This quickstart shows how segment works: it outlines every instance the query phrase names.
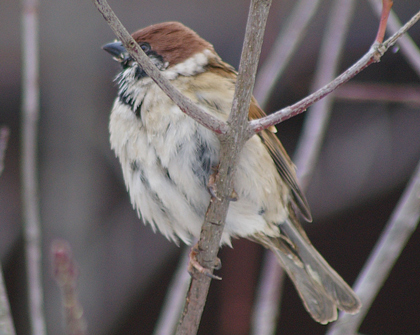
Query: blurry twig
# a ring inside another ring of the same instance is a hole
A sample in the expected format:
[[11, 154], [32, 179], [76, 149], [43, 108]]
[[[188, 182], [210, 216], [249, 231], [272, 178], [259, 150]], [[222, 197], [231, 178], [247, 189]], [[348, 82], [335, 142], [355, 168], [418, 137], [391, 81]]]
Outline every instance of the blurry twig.
[[[403, 35], [398, 42], [398, 44], [401, 48], [401, 51], [407, 59], [409, 63], [416, 72], [420, 78], [420, 51], [418, 47], [408, 34]], [[387, 29], [393, 34], [397, 32], [401, 27], [402, 25], [400, 21], [394, 11], [391, 11], [389, 18]], [[381, 0], [370, 0], [368, 1], [378, 16], [382, 15], [381, 14]]]
[[10, 133], [10, 132], [9, 128], [5, 126], [1, 126], [0, 129], [0, 175], [1, 175], [4, 169], [4, 164], [5, 154], [7, 146]]
[[173, 334], [175, 330], [181, 314], [191, 277], [186, 270], [189, 262], [189, 248], [185, 246], [179, 261], [178, 267], [168, 288], [166, 298], [153, 334], [156, 335], [164, 335]]
[[337, 99], [343, 99], [357, 101], [389, 102], [395, 102], [405, 104], [420, 104], [420, 85], [405, 85], [393, 84], [371, 83], [354, 82], [354, 81], [343, 86], [334, 92], [334, 97]]
[[254, 94], [261, 107], [265, 107], [273, 91], [277, 82], [283, 73], [291, 58], [300, 44], [305, 34], [307, 26], [316, 12], [321, 1], [319, 0], [299, 0], [290, 14], [285, 24], [285, 28], [280, 32], [268, 56], [260, 70], [256, 80]]
[[265, 251], [264, 258], [260, 278], [258, 284], [255, 300], [251, 323], [251, 335], [268, 335], [275, 334], [276, 327], [281, 305], [281, 296], [285, 273], [278, 263], [278, 261], [273, 252], [269, 251]]
[[68, 335], [87, 335], [87, 330], [86, 322], [83, 315], [83, 309], [79, 301], [77, 294], [76, 286], [78, 275], [78, 270], [73, 258], [70, 246], [66, 241], [58, 240], [53, 242], [51, 249], [53, 260], [53, 269], [54, 277], [61, 290], [62, 296], [62, 304], [64, 308], [66, 329]]
[[344, 314], [340, 313], [340, 318], [331, 328], [327, 335], [336, 335], [355, 334], [370, 308], [373, 301], [386, 279], [411, 235], [417, 227], [420, 217], [420, 163], [419, 163], [408, 185], [400, 199], [391, 217], [355, 283], [354, 287], [355, 291], [362, 300], [362, 307], [358, 314], [354, 315]]
[[[325, 34], [321, 48], [319, 60], [312, 91], [326, 82], [331, 81], [335, 76], [346, 36], [354, 10], [355, 0], [339, 0], [334, 3], [333, 8], [329, 14], [329, 20], [325, 30]], [[329, 118], [333, 97], [329, 95], [314, 105], [306, 120], [303, 132], [300, 138], [295, 161], [298, 169], [298, 177], [303, 189], [306, 189], [317, 161]], [[257, 292], [255, 312], [253, 322], [253, 334], [264, 335], [274, 334], [280, 299], [280, 286], [283, 282], [284, 272], [280, 270], [276, 258], [270, 253], [266, 253], [261, 277], [263, 278]]]
[[[10, 307], [5, 284], [3, 276], [1, 264], [0, 265], [0, 335], [14, 335], [16, 334], [11, 314]], [[4, 126], [0, 127], [0, 176], [4, 169], [4, 163], [5, 153], [9, 136], [9, 128]]]
[[42, 267], [41, 244], [41, 232], [39, 210], [37, 172], [37, 128], [39, 113], [39, 85], [38, 80], [39, 76], [38, 41], [38, 0], [23, 0], [23, 7], [22, 22], [23, 26], [22, 47], [22, 64], [23, 68], [22, 87], [23, 92], [21, 138], [22, 136], [21, 160], [22, 195], [23, 207], [25, 249], [27, 272], [27, 280], [29, 299], [29, 310], [32, 334], [37, 335], [46, 334], [45, 318], [43, 308]]
[[[356, 3], [354, 0], [336, 0], [333, 5], [326, 28], [320, 52], [320, 57], [316, 69], [315, 78], [310, 91], [314, 91], [332, 80], [336, 77], [337, 72], [347, 34], [354, 11]], [[329, 94], [328, 96], [314, 104], [311, 108], [311, 112], [307, 114], [300, 139], [295, 154], [294, 161], [297, 167], [297, 173], [300, 184], [303, 189], [307, 189], [319, 156], [320, 151], [330, 117], [334, 96]]]

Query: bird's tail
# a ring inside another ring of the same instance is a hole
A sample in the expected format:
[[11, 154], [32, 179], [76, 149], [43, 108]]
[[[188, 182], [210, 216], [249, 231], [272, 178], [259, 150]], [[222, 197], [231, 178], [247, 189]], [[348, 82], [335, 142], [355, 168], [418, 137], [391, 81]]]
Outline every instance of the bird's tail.
[[288, 219], [279, 225], [282, 235], [279, 239], [262, 235], [254, 236], [259, 242], [274, 252], [279, 262], [288, 274], [297, 290], [303, 302], [306, 309], [315, 320], [323, 324], [333, 321], [337, 319], [337, 308], [348, 313], [353, 314], [357, 313], [361, 306], [361, 302], [354, 292], [340, 276], [336, 273], [316, 250], [312, 245], [301, 227]]

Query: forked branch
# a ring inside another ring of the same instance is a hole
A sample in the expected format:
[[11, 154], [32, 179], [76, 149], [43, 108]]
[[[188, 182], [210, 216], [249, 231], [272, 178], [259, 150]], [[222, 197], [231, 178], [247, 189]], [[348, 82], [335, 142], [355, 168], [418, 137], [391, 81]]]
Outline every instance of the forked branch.
[[354, 77], [367, 67], [373, 63], [379, 62], [384, 53], [405, 33], [420, 19], [420, 11], [415, 15], [402, 27], [392, 36], [383, 43], [379, 43], [375, 42], [370, 49], [361, 59], [335, 79], [315, 92], [291, 106], [282, 109], [266, 117], [251, 121], [249, 127], [249, 137], [253, 136], [254, 134], [286, 120], [303, 112], [310, 106], [332, 92], [339, 87]]

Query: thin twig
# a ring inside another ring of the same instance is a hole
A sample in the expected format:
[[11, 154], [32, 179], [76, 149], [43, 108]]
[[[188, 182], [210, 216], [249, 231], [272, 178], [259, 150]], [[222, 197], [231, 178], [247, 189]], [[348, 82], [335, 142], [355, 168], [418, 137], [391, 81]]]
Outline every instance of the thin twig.
[[[355, 6], [355, 0], [340, 0], [335, 2], [329, 16], [320, 52], [320, 59], [318, 63], [312, 90], [333, 79], [336, 74], [344, 43]], [[303, 132], [299, 141], [295, 162], [297, 166], [298, 175], [303, 191], [307, 188], [318, 158], [322, 141], [326, 130], [332, 104], [332, 96], [330, 95], [314, 105], [306, 120]], [[279, 269], [278, 262], [271, 252], [266, 254], [261, 277], [266, 279], [262, 280], [257, 294], [256, 313], [253, 321], [254, 335], [270, 335], [275, 333], [277, 316], [280, 303], [280, 286], [283, 282], [284, 272]]]
[[382, 0], [382, 7], [380, 17], [380, 23], [379, 27], [375, 41], [377, 43], [382, 43], [382, 42], [384, 38], [388, 20], [392, 6], [393, 6], [393, 0]]
[[1, 126], [0, 129], [0, 175], [1, 175], [4, 169], [4, 166], [5, 154], [7, 146], [10, 133], [10, 131], [8, 127], [6, 126]]
[[276, 327], [281, 305], [281, 296], [285, 275], [285, 273], [278, 263], [278, 261], [273, 252], [267, 251], [264, 256], [263, 264], [255, 300], [251, 323], [251, 335], [268, 335], [275, 334]]
[[[249, 13], [236, 86], [232, 109], [228, 122], [231, 128], [227, 135], [221, 141], [221, 150], [219, 167], [216, 179], [216, 188], [220, 201], [216, 198], [211, 201], [202, 229], [198, 246], [200, 252], [197, 258], [200, 263], [208, 268], [213, 266], [218, 252], [232, 189], [233, 174], [238, 156], [246, 140], [246, 129], [249, 107], [263, 36], [271, 2], [266, 0], [252, 0]], [[211, 279], [194, 271], [192, 280], [179, 326], [176, 335], [196, 335]]]
[[337, 99], [358, 101], [359, 102], [363, 101], [374, 102], [395, 102], [405, 104], [420, 104], [420, 85], [405, 85], [373, 83], [350, 82], [336, 90], [333, 95]]
[[155, 82], [180, 109], [199, 123], [209, 129], [219, 134], [223, 134], [227, 132], [227, 128], [226, 124], [215, 117], [207, 113], [201, 108], [195, 104], [188, 98], [181, 94], [170, 82], [166, 77], [165, 78], [139, 46], [125, 28], [109, 5], [106, 0], [92, 0], [95, 5], [117, 37], [123, 44], [126, 49], [135, 60], [140, 64], [142, 68]]
[[38, 27], [38, 0], [23, 0], [23, 9], [22, 20], [23, 28], [22, 49], [23, 55], [22, 63], [23, 67], [22, 86], [23, 92], [21, 138], [22, 136], [21, 163], [22, 193], [24, 228], [25, 249], [27, 272], [27, 282], [29, 294], [29, 310], [32, 333], [34, 335], [41, 335], [46, 334], [45, 318], [43, 308], [42, 265], [41, 240], [41, 227], [39, 214], [37, 160], [37, 129], [39, 114], [39, 85], [38, 80], [39, 76]]
[[[313, 84], [311, 90], [312, 91], [333, 80], [336, 76], [344, 45], [356, 4], [355, 0], [338, 0], [333, 3], [333, 7], [329, 17], [329, 21], [326, 27], [323, 41], [321, 47], [320, 56]], [[307, 114], [302, 132], [295, 155], [294, 161], [297, 167], [297, 175], [301, 186], [304, 190], [307, 189], [317, 162], [328, 124], [334, 99], [334, 95], [328, 95], [323, 99], [314, 104], [311, 108], [311, 112]]]
[[[1, 263], [0, 264], [0, 335], [14, 335], [16, 334], [10, 309], [9, 301], [5, 284], [3, 274]], [[8, 127], [2, 126], [0, 129], [0, 176], [4, 169], [4, 163], [5, 153], [7, 146], [10, 131]]]
[[333, 325], [327, 335], [336, 335], [355, 334], [370, 308], [373, 301], [389, 274], [391, 270], [412, 234], [417, 227], [420, 217], [420, 163], [419, 163], [408, 185], [394, 211], [391, 217], [363, 268], [354, 286], [355, 291], [362, 300], [362, 307], [358, 314], [354, 315], [345, 314], [340, 316], [339, 320]]
[[184, 250], [180, 258], [177, 270], [173, 276], [173, 278], [168, 288], [164, 304], [161, 310], [159, 318], [156, 325], [153, 335], [164, 335], [173, 334], [175, 330], [181, 314], [191, 277], [186, 270], [189, 262], [189, 249], [184, 246]]
[[[420, 78], [420, 50], [416, 44], [408, 34], [403, 35], [398, 42], [398, 44], [401, 48], [401, 51], [417, 74]], [[391, 11], [388, 22], [387, 28], [391, 34], [395, 33], [400, 29], [402, 25], [400, 21], [394, 11]], [[370, 0], [368, 1], [378, 16], [382, 15], [381, 14], [381, 0]]]
[[83, 313], [83, 309], [79, 301], [76, 287], [78, 275], [78, 270], [73, 258], [71, 248], [68, 242], [61, 240], [57, 240], [53, 242], [51, 247], [53, 270], [54, 277], [61, 290], [62, 298], [62, 304], [64, 309], [66, 329], [66, 333], [69, 335], [87, 335], [87, 325]]
[[395, 44], [398, 39], [420, 19], [420, 11], [410, 19], [400, 30], [382, 44], [374, 43], [368, 52], [357, 62], [352, 66], [331, 82], [307, 97], [291, 106], [282, 109], [261, 119], [251, 121], [248, 130], [250, 138], [254, 134], [286, 120], [303, 112], [311, 105], [324, 97], [351, 79], [367, 67], [373, 63], [379, 62], [384, 53], [392, 46]]
[[283, 73], [291, 58], [302, 41], [309, 23], [316, 12], [321, 1], [319, 0], [299, 0], [292, 11], [289, 15], [284, 29], [279, 34], [271, 50], [269, 55], [265, 61], [258, 74], [254, 91], [254, 95], [262, 108], [265, 107], [274, 89], [276, 84]]

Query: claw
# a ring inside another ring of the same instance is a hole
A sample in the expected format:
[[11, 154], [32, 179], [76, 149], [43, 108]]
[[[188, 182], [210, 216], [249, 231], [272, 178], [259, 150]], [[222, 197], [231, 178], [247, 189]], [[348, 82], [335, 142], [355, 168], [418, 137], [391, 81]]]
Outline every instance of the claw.
[[[222, 278], [213, 274], [210, 269], [206, 268], [205, 268], [198, 262], [197, 258], [198, 252], [199, 254], [198, 241], [191, 249], [189, 256], [188, 272], [189, 272], [192, 277], [193, 275], [193, 270], [194, 268], [200, 273], [205, 275], [210, 278], [218, 280], [222, 280]], [[221, 262], [219, 258], [218, 257], [214, 268], [218, 270], [221, 266]]]
[[213, 199], [218, 199], [216, 200], [221, 201], [221, 197], [220, 199], [217, 195], [217, 189], [215, 184], [216, 178], [217, 173], [218, 173], [217, 169], [213, 169], [216, 171], [210, 175], [209, 180], [207, 186], [209, 192]]

